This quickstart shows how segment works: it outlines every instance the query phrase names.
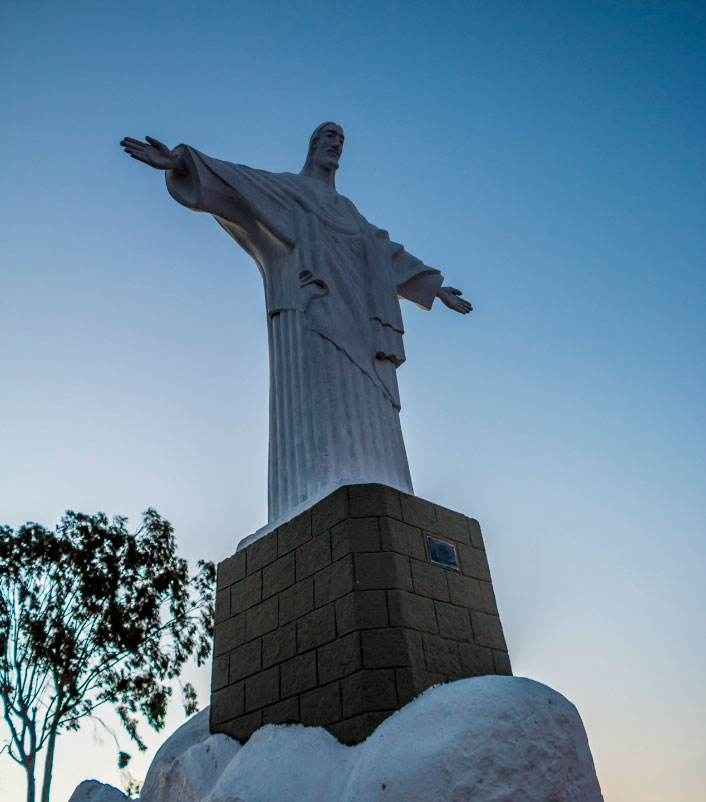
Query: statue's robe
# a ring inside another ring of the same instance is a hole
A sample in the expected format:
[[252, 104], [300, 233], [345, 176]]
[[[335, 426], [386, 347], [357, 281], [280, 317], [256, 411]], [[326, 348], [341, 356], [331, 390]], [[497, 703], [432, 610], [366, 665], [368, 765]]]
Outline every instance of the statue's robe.
[[412, 486], [400, 424], [396, 368], [404, 361], [403, 328], [398, 295], [429, 309], [443, 280], [441, 274], [411, 255], [363, 217], [352, 202], [322, 182], [303, 175], [268, 172], [213, 159], [182, 144], [177, 149], [186, 166], [186, 173], [167, 172], [167, 186], [174, 199], [193, 210], [209, 213], [255, 260], [264, 279], [270, 355], [270, 437], [269, 442], [268, 529], [345, 484], [377, 482], [412, 493]]

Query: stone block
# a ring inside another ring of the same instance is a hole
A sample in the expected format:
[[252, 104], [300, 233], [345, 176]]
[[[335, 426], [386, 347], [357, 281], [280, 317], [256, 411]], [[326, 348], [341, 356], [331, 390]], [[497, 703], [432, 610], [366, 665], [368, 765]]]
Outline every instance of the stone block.
[[274, 532], [263, 536], [250, 544], [244, 551], [246, 555], [246, 571], [248, 575], [255, 573], [277, 558], [277, 536]]
[[221, 590], [226, 588], [245, 577], [246, 561], [246, 556], [244, 551], [233, 554], [218, 564], [217, 573], [217, 589]]
[[462, 675], [458, 645], [455, 641], [446, 639], [429, 633], [423, 633], [422, 637], [427, 671], [443, 674], [448, 680], [459, 679]]
[[229, 685], [229, 654], [225, 654], [213, 658], [212, 667], [211, 688], [212, 692]]
[[326, 684], [362, 669], [361, 632], [353, 632], [348, 635], [340, 638], [317, 649], [318, 680], [319, 684]]
[[375, 669], [373, 670], [362, 670], [341, 680], [341, 688], [343, 708], [342, 710], [343, 716], [347, 718], [360, 713], [383, 710], [397, 710], [397, 700], [394, 669]]
[[259, 710], [280, 700], [280, 683], [279, 666], [274, 666], [271, 668], [260, 672], [250, 677], [245, 680], [245, 711], [250, 712], [254, 710]]
[[388, 614], [385, 594], [385, 590], [371, 590], [361, 591], [357, 590], [335, 601], [337, 633], [339, 637], [351, 631], [383, 627], [388, 626]]
[[414, 592], [420, 595], [443, 601], [449, 601], [449, 593], [446, 574], [451, 572], [440, 566], [416, 560], [411, 560], [411, 566]]
[[277, 559], [262, 569], [262, 595], [263, 599], [278, 593], [294, 584], [295, 578], [294, 555], [292, 552]]
[[223, 621], [230, 617], [231, 613], [230, 594], [231, 596], [230, 588], [219, 591], [217, 591], [215, 601], [215, 612], [214, 621], [219, 622]]
[[366, 669], [387, 668], [417, 666], [421, 667], [425, 665], [422, 644], [422, 636], [420, 632], [399, 627], [393, 627], [382, 629], [368, 630], [361, 633], [363, 658], [363, 664]]
[[311, 515], [311, 511], [308, 510], [291, 520], [283, 524], [277, 529], [278, 549], [279, 557], [294, 550], [312, 538]]
[[490, 572], [485, 551], [463, 544], [458, 544], [459, 559], [462, 573], [484, 581], [490, 581]]
[[481, 530], [479, 523], [476, 519], [471, 518], [469, 521], [469, 530], [472, 546], [479, 549], [485, 550], [485, 548]]
[[494, 663], [493, 653], [491, 649], [473, 644], [464, 643], [460, 643], [458, 647], [462, 670], [465, 676], [471, 677], [476, 676], [482, 676], [496, 673]]
[[215, 627], [214, 638], [214, 656], [222, 655], [239, 646], [245, 641], [245, 613], [224, 620], [218, 627]]
[[352, 518], [389, 516], [401, 520], [402, 516], [399, 491], [380, 484], [349, 485], [349, 494], [350, 514]]
[[464, 575], [454, 571], [448, 571], [446, 575], [449, 592], [450, 601], [454, 604], [467, 607], [469, 609], [484, 611], [484, 602], [479, 580]]
[[410, 571], [409, 560], [406, 556], [388, 552], [378, 553], [355, 553], [354, 562], [356, 588], [361, 590], [370, 589], [393, 589], [412, 590], [412, 579]]
[[499, 617], [480, 612], [471, 611], [471, 622], [475, 641], [478, 645], [485, 646], [502, 651], [507, 651], [507, 649]]
[[341, 720], [341, 695], [339, 685], [336, 681], [332, 684], [316, 688], [301, 695], [300, 700], [301, 723], [305, 725], [320, 726]]
[[279, 624], [285, 624], [299, 618], [314, 609], [313, 578], [310, 577], [297, 583], [279, 594]]
[[390, 626], [402, 626], [421, 631], [438, 633], [438, 626], [434, 602], [431, 598], [424, 597], [404, 591], [390, 590], [386, 592]]
[[334, 605], [330, 605], [317, 609], [297, 620], [296, 624], [297, 630], [297, 652], [301, 653], [322, 645], [336, 638], [336, 631]]
[[403, 521], [416, 527], [437, 533], [437, 526], [435, 505], [423, 499], [402, 492], [400, 495], [401, 500], [402, 518]]
[[259, 603], [262, 598], [262, 580], [261, 573], [258, 572], [232, 585], [230, 591], [230, 607], [231, 615], [235, 615], [248, 609]]
[[512, 675], [511, 665], [509, 655], [505, 651], [493, 650], [493, 657], [495, 673], [502, 675]]
[[211, 696], [211, 700], [210, 719], [212, 724], [217, 724], [222, 723], [239, 716], [244, 712], [244, 692], [243, 683], [237, 683], [226, 688], [214, 691]]
[[469, 612], [466, 608], [438, 601], [435, 604], [440, 637], [466, 642], [472, 642], [473, 638], [470, 621]]
[[262, 726], [263, 720], [263, 714], [261, 710], [257, 710], [229, 721], [221, 728], [218, 729], [219, 732], [225, 732], [242, 743], [246, 742], [254, 732]]
[[270, 598], [251, 608], [246, 611], [246, 624], [245, 628], [246, 636], [246, 640], [250, 640], [259, 637], [267, 632], [274, 630], [278, 625], [278, 600], [276, 596]]
[[499, 615], [494, 592], [490, 582], [481, 581], [480, 584], [482, 597], [483, 599], [484, 611], [492, 615]]
[[297, 581], [314, 574], [331, 563], [331, 557], [330, 534], [326, 532], [316, 536], [302, 546], [298, 547], [295, 553], [296, 557], [296, 577]]
[[442, 538], [448, 539], [458, 543], [463, 543], [471, 545], [471, 540], [469, 526], [469, 520], [464, 515], [441, 506], [435, 504], [436, 520], [436, 526], [435, 533]]
[[278, 627], [278, 628], [262, 637], [262, 662], [263, 668], [267, 668], [275, 664], [280, 663], [292, 657], [296, 654], [296, 637], [295, 622]]
[[334, 601], [354, 589], [353, 556], [349, 554], [327, 566], [314, 575], [314, 604], [316, 608]]
[[331, 534], [332, 560], [336, 560], [352, 552], [380, 551], [380, 537], [377, 517], [368, 517], [366, 518], [349, 518], [332, 527]]
[[426, 690], [433, 685], [444, 682], [445, 678], [443, 674], [430, 672], [422, 668], [413, 667], [397, 668], [395, 672], [399, 706], [401, 707], [407, 704]]
[[232, 683], [236, 681], [256, 673], [262, 668], [261, 645], [261, 641], [258, 639], [245, 644], [232, 651], [230, 655], [229, 681]]
[[280, 665], [281, 691], [281, 697], [285, 698], [299, 694], [316, 686], [317, 684], [316, 653], [312, 651], [288, 660]]
[[315, 537], [319, 534], [329, 529], [340, 522], [349, 517], [348, 496], [347, 487], [341, 487], [313, 506], [311, 510], [312, 518], [312, 532]]
[[395, 711], [394, 708], [386, 711], [379, 711], [369, 712], [350, 717], [342, 721], [330, 724], [327, 728], [342, 744], [353, 745], [363, 741], [376, 730], [380, 723]]
[[425, 544], [425, 539], [420, 529], [392, 518], [386, 517], [380, 519], [380, 539], [382, 551], [390, 551], [405, 555], [423, 561], [427, 559]]
[[301, 723], [299, 708], [299, 697], [291, 697], [264, 708], [262, 712], [262, 726], [269, 723], [282, 724], [288, 724]]

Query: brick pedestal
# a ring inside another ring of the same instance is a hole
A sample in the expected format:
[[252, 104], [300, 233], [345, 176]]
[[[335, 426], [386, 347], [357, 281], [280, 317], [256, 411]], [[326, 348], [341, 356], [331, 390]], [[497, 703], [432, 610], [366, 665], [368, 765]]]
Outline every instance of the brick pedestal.
[[[219, 564], [212, 685], [211, 729], [244, 740], [265, 723], [295, 723], [324, 726], [345, 744], [363, 741], [379, 723], [434, 683], [487, 674], [511, 674], [510, 662], [498, 614], [480, 528], [476, 520], [382, 485], [354, 485], [341, 488], [297, 517]], [[436, 564], [438, 540], [450, 545], [440, 547], [457, 558], [457, 569]]]

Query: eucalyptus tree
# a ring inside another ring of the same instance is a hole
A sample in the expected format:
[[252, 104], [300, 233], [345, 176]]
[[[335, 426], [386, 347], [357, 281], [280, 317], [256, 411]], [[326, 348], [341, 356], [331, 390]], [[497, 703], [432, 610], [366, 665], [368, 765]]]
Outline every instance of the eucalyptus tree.
[[[137, 729], [141, 716], [158, 731], [163, 725], [172, 687], [190, 656], [201, 665], [210, 654], [213, 625], [215, 569], [213, 563], [200, 561], [192, 575], [185, 560], [176, 554], [172, 525], [148, 508], [136, 533], [129, 533], [125, 517], [108, 518], [105, 514], [87, 515], [68, 511], [53, 532], [33, 522], [16, 529], [0, 526], [0, 701], [8, 733], [1, 749], [26, 770], [27, 802], [36, 802], [38, 757], [44, 752], [40, 802], [49, 802], [56, 741], [61, 732], [78, 729], [83, 719], [96, 716], [99, 709], [111, 704], [137, 748], [146, 748]], [[182, 684], [183, 703], [187, 714], [196, 711], [196, 696], [192, 685]]]

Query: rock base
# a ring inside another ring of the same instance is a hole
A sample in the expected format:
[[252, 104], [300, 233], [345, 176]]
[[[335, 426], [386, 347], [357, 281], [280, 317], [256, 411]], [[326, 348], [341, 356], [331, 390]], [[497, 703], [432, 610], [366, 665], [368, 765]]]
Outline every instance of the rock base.
[[[568, 802], [601, 802], [602, 798], [586, 736], [577, 710], [567, 699], [544, 685], [523, 678], [491, 676], [458, 681], [434, 687], [383, 722], [365, 742], [353, 747], [344, 746], [323, 728], [266, 725], [244, 745], [224, 735], [208, 735], [207, 709], [188, 721], [159, 750], [145, 780], [139, 802], [381, 802]], [[113, 798], [85, 795], [80, 802], [113, 802]], [[108, 787], [95, 783], [85, 791], [101, 792]]]

